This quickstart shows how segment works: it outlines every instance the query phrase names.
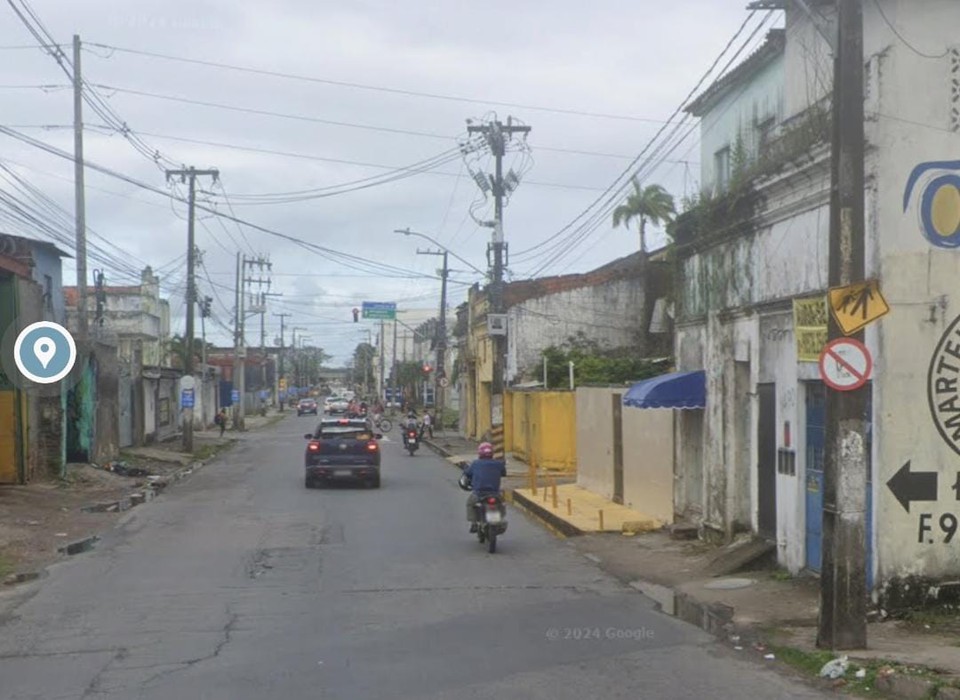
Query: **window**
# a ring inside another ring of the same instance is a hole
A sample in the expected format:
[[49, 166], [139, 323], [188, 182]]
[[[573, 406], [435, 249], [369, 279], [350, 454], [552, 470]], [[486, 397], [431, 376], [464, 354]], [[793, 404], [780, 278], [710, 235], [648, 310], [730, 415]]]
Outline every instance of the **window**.
[[729, 146], [726, 146], [715, 153], [714, 158], [715, 180], [715, 187], [718, 192], [726, 189], [730, 181], [731, 171], [731, 155]]
[[49, 275], [44, 275], [44, 302], [46, 311], [52, 313], [53, 311], [53, 278]]
[[775, 117], [771, 116], [758, 123], [756, 127], [757, 135], [757, 141], [759, 149], [762, 149], [769, 144], [772, 138], [776, 123]]

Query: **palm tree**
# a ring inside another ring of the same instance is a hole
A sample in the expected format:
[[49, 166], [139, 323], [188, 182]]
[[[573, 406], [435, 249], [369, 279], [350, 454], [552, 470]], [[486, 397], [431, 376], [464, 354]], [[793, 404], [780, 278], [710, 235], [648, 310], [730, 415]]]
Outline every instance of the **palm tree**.
[[662, 186], [655, 184], [642, 187], [635, 175], [632, 180], [633, 191], [624, 202], [613, 211], [613, 226], [617, 227], [621, 225], [628, 226], [633, 219], [639, 219], [640, 248], [642, 253], [647, 253], [646, 238], [646, 226], [648, 222], [658, 225], [672, 221], [676, 214], [674, 199]]

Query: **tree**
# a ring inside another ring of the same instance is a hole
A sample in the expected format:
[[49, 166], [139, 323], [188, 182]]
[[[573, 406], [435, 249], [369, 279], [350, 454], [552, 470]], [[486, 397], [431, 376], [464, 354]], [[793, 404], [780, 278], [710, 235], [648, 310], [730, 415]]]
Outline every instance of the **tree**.
[[622, 226], [629, 227], [630, 221], [638, 220], [641, 253], [647, 254], [646, 238], [646, 224], [650, 222], [656, 225], [671, 223], [676, 214], [674, 198], [661, 185], [653, 184], [642, 188], [636, 176], [632, 179], [633, 191], [624, 202], [613, 211], [613, 227]]
[[[357, 345], [353, 354], [352, 375], [352, 381], [354, 385], [364, 384], [364, 382], [372, 382], [375, 376], [374, 367], [374, 358], [377, 350], [370, 343], [361, 343]], [[364, 385], [365, 390], [369, 392], [369, 386]]]
[[[187, 339], [183, 336], [179, 334], [175, 334], [167, 343], [166, 349], [171, 361], [171, 366], [180, 369], [185, 369], [187, 362]], [[198, 365], [202, 358], [203, 341], [199, 338], [194, 338], [193, 343], [194, 364]], [[208, 349], [213, 347], [211, 343], [207, 344]]]

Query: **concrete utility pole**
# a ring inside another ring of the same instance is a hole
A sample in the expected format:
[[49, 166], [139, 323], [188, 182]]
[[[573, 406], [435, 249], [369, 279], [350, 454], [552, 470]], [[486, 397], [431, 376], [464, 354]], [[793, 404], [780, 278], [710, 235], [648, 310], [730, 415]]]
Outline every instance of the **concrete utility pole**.
[[[530, 126], [512, 124], [509, 117], [505, 125], [497, 119], [487, 124], [477, 125], [469, 124], [467, 129], [469, 134], [480, 133], [485, 137], [495, 160], [495, 173], [490, 182], [495, 204], [492, 241], [493, 261], [492, 279], [489, 288], [490, 310], [496, 314], [502, 314], [505, 310], [503, 295], [504, 263], [503, 200], [506, 193], [502, 168], [502, 161], [506, 151], [506, 141], [516, 134], [528, 134], [531, 130]], [[506, 345], [506, 336], [500, 335], [493, 337], [495, 351], [494, 355], [491, 404], [491, 424], [494, 428], [503, 426], [503, 400]]]
[[87, 265], [86, 242], [84, 165], [82, 103], [83, 105], [83, 87], [81, 69], [81, 43], [79, 35], [73, 35], [73, 42], [74, 139], [75, 151], [75, 216], [76, 238], [76, 267], [78, 295], [78, 332], [82, 343], [86, 343], [88, 335]]
[[[285, 365], [284, 330], [284, 319], [292, 315], [289, 313], [282, 313], [278, 314], [272, 314], [280, 318], [280, 344], [279, 367], [278, 369], [279, 377], [284, 380], [286, 379], [285, 370]], [[283, 399], [279, 403], [279, 409], [282, 413], [283, 407]]]
[[[197, 301], [195, 273], [196, 252], [195, 239], [195, 200], [196, 180], [197, 176], [211, 176], [215, 183], [220, 175], [217, 169], [199, 170], [192, 168], [165, 171], [167, 180], [178, 177], [189, 186], [188, 204], [187, 281], [186, 308], [187, 314], [185, 340], [186, 346], [184, 376], [193, 377], [194, 369], [194, 356], [195, 334], [194, 323], [195, 305]], [[193, 453], [193, 406], [185, 407], [183, 423], [183, 450], [187, 453]]]
[[437, 355], [434, 377], [436, 382], [435, 389], [435, 404], [441, 411], [444, 405], [442, 400], [443, 390], [440, 381], [445, 375], [446, 325], [446, 304], [448, 269], [448, 251], [444, 250], [434, 251], [430, 250], [422, 251], [418, 249], [417, 255], [426, 255], [443, 256], [443, 267], [441, 271], [441, 296], [439, 322], [437, 326], [435, 342]]
[[399, 398], [400, 384], [398, 373], [397, 340], [398, 321], [395, 315], [393, 326], [393, 346], [392, 359], [392, 382], [393, 397], [394, 402], [399, 403], [402, 409], [402, 403]]
[[384, 389], [386, 385], [385, 370], [385, 325], [383, 320], [381, 319], [380, 323], [379, 346], [380, 361], [379, 365], [378, 397], [384, 397]]
[[[242, 371], [241, 324], [242, 312], [241, 308], [242, 298], [242, 262], [241, 255], [238, 251], [236, 255], [236, 263], [234, 335], [234, 357], [232, 379], [232, 384], [235, 389], [239, 389], [239, 377]], [[241, 414], [242, 402], [233, 405], [233, 422], [235, 430], [241, 430], [243, 422]]]
[[[821, 593], [818, 646], [836, 650], [865, 648], [867, 643], [866, 528], [867, 464], [866, 420], [871, 388], [869, 384], [859, 389], [843, 392], [826, 389], [826, 433], [822, 527]], [[832, 288], [864, 281], [865, 272], [864, 249], [864, 77], [862, 0], [837, 0], [838, 28], [833, 98], [832, 188], [829, 256], [829, 283]], [[842, 333], [831, 313], [828, 326], [830, 339], [842, 337]], [[862, 341], [862, 331], [854, 336]]]

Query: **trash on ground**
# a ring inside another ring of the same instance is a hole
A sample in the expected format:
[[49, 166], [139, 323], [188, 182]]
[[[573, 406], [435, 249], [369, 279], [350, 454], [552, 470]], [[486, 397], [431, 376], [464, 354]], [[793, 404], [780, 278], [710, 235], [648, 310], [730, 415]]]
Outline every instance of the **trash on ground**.
[[767, 653], [769, 654], [764, 655], [764, 659], [769, 660], [775, 660], [776, 656], [772, 653]]
[[856, 678], [863, 679], [866, 675], [866, 669], [864, 668], [860, 668], [862, 669], [857, 670], [855, 674]]
[[847, 655], [833, 660], [832, 660], [823, 665], [819, 673], [820, 677], [832, 679], [837, 679], [844, 676], [849, 666], [849, 661]]

